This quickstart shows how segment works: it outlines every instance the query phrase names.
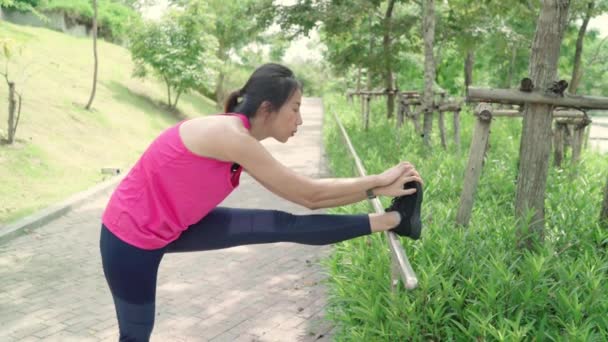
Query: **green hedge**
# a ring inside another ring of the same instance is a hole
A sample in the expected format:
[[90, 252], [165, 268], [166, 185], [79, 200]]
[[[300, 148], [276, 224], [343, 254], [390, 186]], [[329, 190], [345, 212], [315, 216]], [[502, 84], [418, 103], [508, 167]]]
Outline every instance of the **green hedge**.
[[[493, 121], [490, 145], [476, 196], [470, 225], [467, 229], [455, 227], [455, 220], [472, 131], [473, 115], [465, 111], [462, 115], [462, 146], [459, 150], [451, 143], [446, 152], [440, 147], [437, 133], [433, 134], [434, 148], [432, 152], [424, 150], [410, 123], [398, 133], [383, 115], [384, 100], [373, 101], [372, 125], [367, 133], [362, 130], [358, 104], [347, 105], [342, 98], [325, 98], [326, 122], [325, 142], [335, 176], [352, 176], [352, 162], [343, 146], [342, 138], [331, 115], [339, 114], [369, 174], [378, 173], [402, 160], [413, 161], [425, 181], [423, 212], [424, 229], [421, 241], [402, 240], [405, 250], [419, 278], [419, 288], [409, 292], [402, 288], [394, 295], [390, 289], [390, 259], [386, 241], [381, 234], [340, 243], [328, 261], [330, 294], [329, 316], [339, 327], [337, 341], [436, 341], [443, 340], [466, 341], [522, 340], [551, 341], [606, 341], [608, 335], [608, 231], [600, 227], [598, 220], [608, 160], [596, 153], [585, 152], [580, 167], [561, 170], [550, 167], [546, 198], [546, 239], [539, 251], [532, 253], [516, 249], [514, 207], [521, 120], [501, 118]], [[332, 210], [336, 213], [369, 212], [368, 204], [362, 203]], [[386, 208], [390, 199], [382, 199]]]

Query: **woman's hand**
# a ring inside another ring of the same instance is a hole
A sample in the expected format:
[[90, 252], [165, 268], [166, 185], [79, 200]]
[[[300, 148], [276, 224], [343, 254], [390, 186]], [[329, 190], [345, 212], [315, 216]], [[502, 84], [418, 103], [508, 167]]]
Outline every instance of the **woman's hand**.
[[416, 192], [416, 188], [408, 189], [404, 189], [404, 184], [414, 181], [419, 182], [422, 186], [423, 182], [422, 179], [413, 165], [407, 162], [402, 162], [379, 175], [383, 182], [388, 182], [383, 186], [377, 187], [372, 190], [375, 195], [391, 196], [394, 197], [399, 196], [410, 195]]

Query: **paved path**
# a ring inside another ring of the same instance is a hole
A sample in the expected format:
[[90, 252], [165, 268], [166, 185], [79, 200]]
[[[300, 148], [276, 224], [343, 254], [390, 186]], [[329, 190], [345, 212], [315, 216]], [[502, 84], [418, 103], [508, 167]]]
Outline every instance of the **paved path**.
[[[157, 295], [157, 316], [152, 341], [328, 341], [331, 335], [331, 327], [323, 320], [326, 290], [320, 281], [325, 278], [318, 261], [329, 253], [330, 247], [307, 246], [287, 243], [235, 247], [226, 250], [193, 253], [167, 254], [160, 265]], [[32, 233], [7, 241], [0, 241], [0, 341], [117, 341], [117, 325], [111, 297], [103, 276], [98, 245], [101, 213], [110, 193], [108, 192]], [[264, 143], [275, 156], [298, 172], [313, 176], [326, 176], [321, 147], [322, 109], [320, 99], [305, 99], [303, 109], [304, 124], [295, 138], [285, 145], [274, 142]], [[272, 208], [298, 213], [311, 213], [306, 209], [292, 204], [272, 194], [243, 173], [240, 186], [222, 205], [240, 207]]]
[[589, 139], [588, 143], [591, 148], [599, 151], [603, 153], [608, 153], [608, 117], [592, 117], [593, 122], [590, 129]]

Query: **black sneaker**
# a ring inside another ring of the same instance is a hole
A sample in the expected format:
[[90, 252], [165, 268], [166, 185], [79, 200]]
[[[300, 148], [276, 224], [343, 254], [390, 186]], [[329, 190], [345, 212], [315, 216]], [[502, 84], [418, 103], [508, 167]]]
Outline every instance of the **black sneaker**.
[[417, 182], [413, 181], [405, 184], [404, 189], [416, 188], [417, 191], [413, 194], [409, 195], [396, 197], [392, 200], [391, 205], [384, 211], [397, 211], [401, 216], [401, 220], [398, 226], [390, 230], [401, 236], [406, 236], [416, 240], [420, 238], [422, 228], [422, 224], [420, 218], [421, 205], [423, 196], [422, 186]]

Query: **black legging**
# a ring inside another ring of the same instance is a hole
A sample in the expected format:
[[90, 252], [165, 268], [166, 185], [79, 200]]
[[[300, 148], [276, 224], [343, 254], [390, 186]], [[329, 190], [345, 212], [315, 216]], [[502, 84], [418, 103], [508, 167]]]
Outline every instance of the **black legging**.
[[148, 341], [154, 326], [156, 282], [159, 264], [164, 253], [213, 250], [243, 245], [279, 242], [291, 242], [312, 245], [326, 245], [370, 234], [371, 230], [368, 215], [331, 215], [327, 214], [295, 215], [276, 210], [242, 209], [218, 207], [213, 210], [199, 222], [191, 226], [181, 234], [179, 238], [163, 248], [152, 250], [141, 249], [124, 242], [118, 238], [103, 225], [101, 230], [100, 247], [104, 273], [114, 300], [120, 331], [120, 341]]

